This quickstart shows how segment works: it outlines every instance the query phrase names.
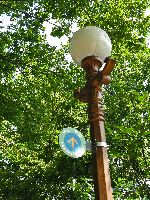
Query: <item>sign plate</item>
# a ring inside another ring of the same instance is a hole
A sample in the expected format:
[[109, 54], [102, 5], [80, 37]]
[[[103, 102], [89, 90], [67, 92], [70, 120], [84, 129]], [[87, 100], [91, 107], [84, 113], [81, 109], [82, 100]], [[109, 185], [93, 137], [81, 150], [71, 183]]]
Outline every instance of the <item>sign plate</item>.
[[80, 157], [85, 153], [86, 149], [86, 142], [83, 136], [77, 129], [68, 127], [69, 128], [64, 128], [60, 134], [59, 137], [59, 142], [60, 146], [64, 152], [66, 154], [71, 157], [76, 158]]

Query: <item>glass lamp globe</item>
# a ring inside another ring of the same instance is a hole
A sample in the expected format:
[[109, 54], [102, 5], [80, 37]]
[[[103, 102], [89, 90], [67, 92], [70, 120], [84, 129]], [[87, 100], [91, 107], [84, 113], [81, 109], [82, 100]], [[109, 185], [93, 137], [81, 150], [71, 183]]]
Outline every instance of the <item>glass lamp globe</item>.
[[108, 35], [105, 31], [100, 28], [93, 26], [89, 26], [81, 29], [74, 33], [73, 37], [71, 38], [70, 47], [70, 53], [75, 63], [81, 65], [81, 61], [86, 57], [90, 56], [94, 56], [103, 63], [104, 63], [105, 58], [111, 56], [111, 54], [112, 46], [111, 41]]

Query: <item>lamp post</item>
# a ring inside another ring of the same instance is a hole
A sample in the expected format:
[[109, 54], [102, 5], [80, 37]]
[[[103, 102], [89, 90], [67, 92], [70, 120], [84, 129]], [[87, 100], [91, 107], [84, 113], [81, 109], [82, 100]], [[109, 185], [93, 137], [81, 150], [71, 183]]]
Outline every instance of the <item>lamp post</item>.
[[[98, 27], [90, 26], [81, 29], [75, 33], [71, 39], [70, 48], [70, 52], [73, 59], [76, 63], [80, 65], [86, 72], [86, 83], [84, 87], [75, 91], [75, 97], [79, 99], [80, 101], [88, 103], [88, 115], [90, 126], [90, 134], [92, 145], [93, 168], [94, 182], [94, 188], [95, 192], [96, 200], [113, 200], [112, 193], [111, 182], [109, 170], [109, 164], [107, 152], [107, 147], [104, 126], [104, 117], [102, 105], [102, 84], [109, 84], [111, 80], [110, 78], [110, 74], [113, 69], [115, 65], [115, 60], [110, 58], [112, 45], [107, 33]], [[104, 67], [100, 72], [100, 69], [104, 63]]]

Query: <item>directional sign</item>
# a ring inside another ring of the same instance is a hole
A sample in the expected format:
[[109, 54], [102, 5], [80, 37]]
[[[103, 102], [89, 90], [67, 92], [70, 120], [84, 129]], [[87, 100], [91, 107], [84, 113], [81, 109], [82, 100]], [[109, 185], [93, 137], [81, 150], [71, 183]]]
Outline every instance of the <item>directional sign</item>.
[[85, 140], [83, 136], [77, 129], [68, 127], [69, 128], [64, 128], [60, 134], [59, 137], [59, 143], [61, 147], [65, 154], [66, 154], [71, 157], [76, 158], [80, 157], [85, 153], [86, 149], [86, 144]]

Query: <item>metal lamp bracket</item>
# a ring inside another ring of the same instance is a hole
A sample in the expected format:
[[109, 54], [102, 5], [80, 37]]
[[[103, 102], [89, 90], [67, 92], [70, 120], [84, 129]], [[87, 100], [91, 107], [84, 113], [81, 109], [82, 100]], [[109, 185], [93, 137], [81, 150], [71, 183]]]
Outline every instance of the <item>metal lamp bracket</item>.
[[106, 142], [97, 142], [96, 145], [98, 147], [106, 147], [107, 149], [108, 146]]
[[92, 143], [88, 141], [86, 141], [86, 150], [92, 151], [93, 150], [97, 148], [98, 147], [103, 147], [108, 148], [109, 146], [109, 144], [108, 146], [106, 142], [98, 142]]

